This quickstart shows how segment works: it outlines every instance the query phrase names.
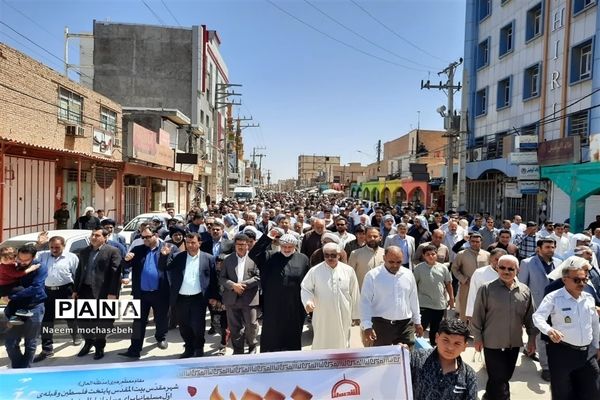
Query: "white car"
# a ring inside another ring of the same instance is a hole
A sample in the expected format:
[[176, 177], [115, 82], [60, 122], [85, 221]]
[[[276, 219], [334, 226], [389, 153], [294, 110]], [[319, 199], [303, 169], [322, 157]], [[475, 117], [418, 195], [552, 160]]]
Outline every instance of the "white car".
[[[78, 254], [81, 250], [89, 245], [91, 230], [84, 230], [69, 229], [65, 230], [53, 230], [47, 231], [49, 239], [54, 236], [62, 236], [65, 240], [65, 250], [73, 253]], [[0, 248], [7, 247], [13, 247], [16, 249], [26, 244], [36, 244], [38, 237], [41, 232], [36, 232], [15, 236], [10, 238], [1, 243], [0, 244]]]
[[131, 243], [133, 234], [137, 231], [140, 224], [144, 222], [150, 222], [154, 216], [158, 216], [162, 221], [164, 227], [168, 226], [167, 225], [167, 220], [173, 218], [168, 214], [164, 212], [151, 212], [138, 215], [130, 221], [120, 230], [118, 234], [124, 238], [126, 243], [127, 248]]

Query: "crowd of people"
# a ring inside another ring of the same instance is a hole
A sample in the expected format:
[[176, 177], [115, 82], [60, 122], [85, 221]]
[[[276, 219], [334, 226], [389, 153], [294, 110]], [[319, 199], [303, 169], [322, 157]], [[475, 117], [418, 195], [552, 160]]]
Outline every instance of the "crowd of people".
[[[302, 330], [307, 322], [313, 329], [312, 349], [349, 348], [351, 327], [360, 325], [363, 346], [402, 344], [410, 349], [415, 398], [477, 398], [476, 373], [459, 358], [471, 336], [476, 350], [484, 354], [487, 372], [486, 399], [510, 399], [509, 385], [520, 351], [540, 363], [542, 379], [550, 381], [553, 399], [600, 398], [599, 342], [600, 270], [600, 216], [582, 233], [571, 234], [569, 224], [546, 222], [538, 229], [538, 224], [515, 215], [512, 220], [497, 221], [487, 213], [439, 212], [418, 205], [405, 207], [296, 193], [272, 193], [248, 202], [224, 201], [188, 211], [187, 221], [174, 215], [165, 223], [159, 218], [141, 224], [127, 249], [115, 229], [115, 221], [97, 216], [91, 208], [75, 224], [92, 230], [90, 246], [76, 256], [65, 253], [63, 237], [41, 238], [39, 245], [50, 245], [46, 252], [27, 245], [16, 252], [16, 264], [26, 272], [19, 277], [20, 290], [12, 291], [7, 312], [14, 325], [7, 334], [6, 346], [13, 368], [26, 367], [53, 354], [53, 336], [40, 328], [54, 325], [53, 300], [59, 298], [102, 299], [118, 298], [122, 285], [131, 285], [133, 298], [141, 301], [141, 318], [134, 320], [130, 347], [120, 355], [134, 360], [141, 357], [150, 310], [154, 317], [156, 346], [166, 350], [168, 329], [178, 326], [185, 349], [180, 358], [204, 356], [207, 313], [211, 314], [209, 334], [221, 335], [219, 355], [230, 345], [234, 354], [302, 350]], [[107, 334], [98, 330], [84, 334], [80, 358], [94, 350], [94, 359], [103, 358]], [[427, 336], [432, 349], [415, 349], [416, 337]], [[36, 340], [42, 330], [42, 352], [35, 356]], [[25, 338], [25, 354], [18, 347], [19, 338]], [[73, 329], [74, 344], [80, 340]], [[79, 320], [68, 322], [73, 325], [85, 323]], [[523, 344], [523, 329], [529, 339]]]

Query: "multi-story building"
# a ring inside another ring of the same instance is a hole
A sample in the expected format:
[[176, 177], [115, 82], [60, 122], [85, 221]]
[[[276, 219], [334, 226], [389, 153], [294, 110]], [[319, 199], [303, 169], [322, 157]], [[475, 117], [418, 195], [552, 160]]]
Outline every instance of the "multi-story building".
[[316, 155], [298, 155], [298, 186], [308, 186], [318, 184], [324, 184], [333, 181], [333, 168], [340, 165], [340, 156], [324, 155]]
[[[210, 195], [213, 200], [219, 200], [227, 188], [225, 177], [226, 116], [222, 98], [216, 94], [228, 81], [228, 70], [219, 52], [220, 39], [216, 31], [208, 30], [204, 25], [185, 28], [115, 23], [94, 21], [93, 39], [89, 41], [82, 40], [82, 64], [92, 64], [93, 89], [118, 101], [127, 109], [138, 111], [146, 110], [175, 112], [183, 116], [177, 129], [170, 133], [170, 142], [178, 152], [197, 156], [180, 156], [179, 170], [193, 174], [195, 186], [191, 197], [204, 200], [204, 195]], [[169, 184], [153, 185], [156, 190], [168, 190]], [[155, 180], [162, 177], [146, 175]], [[92, 54], [91, 60], [86, 60], [86, 56]], [[153, 187], [146, 182], [146, 188]]]
[[64, 76], [20, 52], [0, 43], [0, 139], [0, 223], [0, 241], [14, 235], [51, 229], [55, 227], [53, 215], [63, 201], [68, 203], [72, 225], [88, 206], [105, 210], [107, 216], [122, 222], [121, 192], [123, 192], [121, 106], [114, 101], [70, 80]]
[[364, 166], [359, 162], [352, 162], [343, 165], [333, 166], [332, 169], [332, 173], [331, 188], [349, 193], [352, 183], [356, 183], [358, 181], [359, 177], [363, 176], [367, 168], [368, 167]]
[[587, 161], [597, 161], [594, 132], [599, 132], [600, 111], [595, 107], [600, 99], [597, 89], [600, 83], [600, 76], [595, 69], [600, 19], [596, 0], [467, 0], [464, 75], [463, 115], [467, 116], [468, 135], [467, 158], [467, 209], [474, 212], [489, 211], [498, 218], [508, 218], [520, 213], [524, 219], [562, 221], [570, 217], [576, 229], [581, 229], [585, 220], [593, 219], [590, 213], [597, 214], [596, 197], [589, 197], [600, 190], [600, 166]]
[[[444, 202], [443, 190], [439, 190], [447, 169], [445, 157], [446, 151], [446, 139], [443, 131], [414, 129], [399, 138], [383, 143], [383, 160], [379, 163], [373, 163], [365, 167], [364, 181], [356, 183], [351, 190], [351, 195], [375, 201], [382, 201], [392, 204], [414, 204], [431, 205], [443, 207]], [[457, 160], [453, 161], [454, 172], [457, 166]]]

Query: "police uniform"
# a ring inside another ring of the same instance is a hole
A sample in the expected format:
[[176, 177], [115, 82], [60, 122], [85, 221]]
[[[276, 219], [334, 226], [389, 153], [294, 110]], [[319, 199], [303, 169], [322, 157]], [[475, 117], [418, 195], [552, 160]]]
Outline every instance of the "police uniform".
[[[589, 293], [583, 292], [576, 300], [564, 287], [556, 291], [550, 293], [546, 296], [533, 316], [534, 323], [541, 332], [547, 335], [551, 329], [559, 330], [564, 336], [560, 343], [549, 341], [547, 345], [548, 362], [551, 375], [551, 385], [552, 399], [557, 400], [574, 398], [587, 399], [600, 399], [600, 370], [598, 365], [597, 356], [599, 345], [600, 325], [594, 299]], [[551, 326], [546, 320], [551, 317]]]

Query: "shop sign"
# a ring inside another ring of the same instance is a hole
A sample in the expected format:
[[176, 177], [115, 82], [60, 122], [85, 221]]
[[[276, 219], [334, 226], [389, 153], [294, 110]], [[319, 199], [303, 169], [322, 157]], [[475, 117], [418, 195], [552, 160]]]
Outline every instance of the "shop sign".
[[538, 181], [519, 181], [519, 191], [523, 194], [535, 194], [539, 193], [540, 189], [540, 182]]
[[169, 133], [161, 129], [159, 132], [152, 131], [134, 123], [133, 122], [131, 131], [132, 139], [132, 157], [139, 160], [149, 162], [160, 165], [173, 168], [174, 162], [173, 150], [169, 147]]
[[509, 160], [510, 164], [518, 164], [516, 165], [525, 164], [538, 164], [538, 154], [535, 152], [511, 152], [509, 155]]
[[558, 165], [567, 164], [579, 163], [581, 159], [580, 142], [580, 136], [569, 136], [565, 138], [541, 142], [538, 149], [538, 155], [540, 166]]
[[114, 138], [115, 136], [113, 132], [106, 131], [98, 129], [93, 129], [93, 143], [92, 152], [96, 153], [111, 157], [113, 152]]
[[539, 180], [540, 178], [540, 170], [539, 165], [521, 165], [519, 166], [518, 175], [518, 179], [521, 180]]
[[538, 136], [536, 135], [523, 135], [521, 136], [516, 136], [515, 139], [515, 148], [520, 149], [537, 149], [538, 147]]
[[519, 190], [517, 182], [506, 182], [505, 185], [505, 189], [504, 196], [507, 198], [522, 198], [522, 194]]

